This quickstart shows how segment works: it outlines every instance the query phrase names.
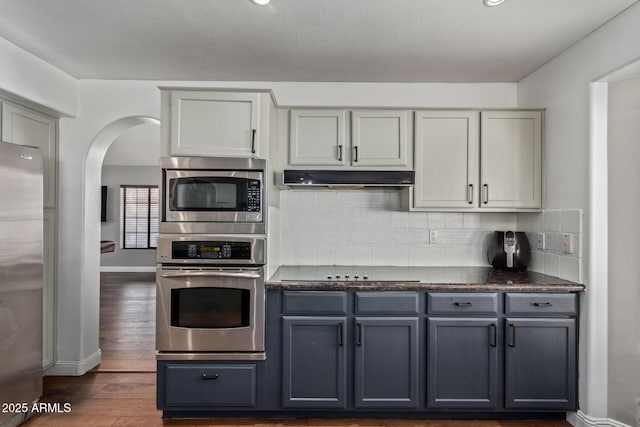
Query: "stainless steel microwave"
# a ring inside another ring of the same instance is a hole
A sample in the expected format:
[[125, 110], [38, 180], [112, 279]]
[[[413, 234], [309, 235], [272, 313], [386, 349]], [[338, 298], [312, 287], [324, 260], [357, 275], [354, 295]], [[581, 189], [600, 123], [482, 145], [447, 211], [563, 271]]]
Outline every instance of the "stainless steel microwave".
[[265, 188], [266, 161], [262, 159], [240, 158], [170, 157], [161, 159], [162, 175], [162, 213], [160, 227], [160, 233], [264, 233], [266, 217], [265, 206], [266, 193]]

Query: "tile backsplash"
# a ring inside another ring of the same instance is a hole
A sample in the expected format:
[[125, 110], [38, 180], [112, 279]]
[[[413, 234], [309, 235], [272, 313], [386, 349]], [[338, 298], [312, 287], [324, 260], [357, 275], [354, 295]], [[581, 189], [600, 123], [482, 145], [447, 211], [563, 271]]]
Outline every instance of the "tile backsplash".
[[[486, 250], [491, 233], [496, 230], [518, 230], [527, 232], [532, 248], [531, 270], [580, 282], [582, 223], [582, 210], [546, 210], [540, 213], [476, 213], [406, 212], [403, 208], [399, 191], [386, 189], [350, 190], [293, 190], [280, 192], [280, 208], [281, 238], [280, 262], [284, 265], [383, 265], [406, 266], [487, 266]], [[563, 253], [562, 243], [565, 234], [570, 235], [573, 253]], [[537, 249], [537, 236], [544, 234], [544, 249]]]
[[[581, 264], [582, 260], [583, 213], [581, 209], [561, 210], [548, 209], [540, 213], [518, 213], [517, 224], [518, 229], [527, 233], [532, 249], [532, 259], [529, 269], [535, 271], [577, 282], [582, 282]], [[542, 244], [537, 243], [542, 235]], [[568, 247], [562, 242], [570, 242]]]
[[495, 230], [515, 229], [517, 225], [517, 215], [512, 213], [462, 213], [408, 212], [402, 210], [399, 190], [370, 190], [360, 191], [324, 190], [294, 190], [281, 192], [281, 262], [285, 265], [384, 265], [407, 266], [487, 266], [486, 250], [490, 233]]

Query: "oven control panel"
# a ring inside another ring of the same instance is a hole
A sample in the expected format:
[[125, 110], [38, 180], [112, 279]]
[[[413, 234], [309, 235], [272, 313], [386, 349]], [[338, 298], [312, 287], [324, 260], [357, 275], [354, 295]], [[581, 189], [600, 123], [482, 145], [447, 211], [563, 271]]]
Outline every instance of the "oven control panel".
[[251, 242], [211, 241], [174, 241], [172, 244], [172, 258], [183, 260], [207, 259], [216, 260], [214, 259], [235, 260], [246, 260], [251, 259]]
[[261, 197], [260, 180], [249, 180], [247, 187], [247, 212], [260, 212], [261, 208]]

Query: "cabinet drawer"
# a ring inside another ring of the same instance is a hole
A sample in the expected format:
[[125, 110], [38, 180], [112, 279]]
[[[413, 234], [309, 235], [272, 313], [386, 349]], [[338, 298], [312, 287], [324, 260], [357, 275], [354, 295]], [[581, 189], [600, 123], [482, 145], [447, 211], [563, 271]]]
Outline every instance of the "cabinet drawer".
[[355, 295], [355, 314], [418, 314], [419, 310], [418, 300], [418, 294], [414, 292], [357, 292]]
[[511, 315], [541, 316], [558, 315], [577, 315], [577, 294], [525, 293], [521, 294], [513, 293], [506, 293], [506, 314]]
[[329, 315], [346, 314], [347, 304], [347, 296], [346, 292], [337, 291], [285, 291], [283, 294], [283, 314], [320, 314]]
[[171, 365], [166, 366], [165, 403], [169, 407], [202, 406], [256, 406], [256, 366], [252, 364], [242, 365], [204, 364], [179, 364]]
[[499, 313], [499, 303], [497, 293], [428, 293], [428, 313], [432, 315], [469, 314], [494, 315]]

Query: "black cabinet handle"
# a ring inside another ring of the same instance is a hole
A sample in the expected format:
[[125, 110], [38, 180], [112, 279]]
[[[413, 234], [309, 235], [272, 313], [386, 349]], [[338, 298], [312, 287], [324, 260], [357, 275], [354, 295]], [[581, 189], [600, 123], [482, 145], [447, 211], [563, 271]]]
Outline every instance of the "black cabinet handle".
[[535, 302], [534, 301], [533, 306], [538, 307], [552, 307], [552, 303], [548, 302]]
[[491, 333], [491, 337], [490, 346], [492, 347], [496, 347], [497, 345], [497, 328], [496, 324], [492, 324], [490, 325]]
[[458, 307], [471, 307], [473, 304], [470, 302], [455, 302], [454, 305]]
[[254, 154], [256, 153], [255, 146], [256, 129], [252, 129], [251, 149], [251, 153]]
[[354, 146], [353, 149], [354, 147], [354, 162], [358, 162], [358, 146]]
[[343, 147], [342, 145], [338, 145], [338, 160], [341, 161], [342, 161], [342, 155]]
[[359, 346], [363, 345], [362, 344], [362, 325], [361, 323], [357, 323], [357, 326], [358, 332], [356, 345]]
[[201, 375], [201, 379], [204, 380], [215, 380], [219, 378], [219, 374], [215, 373], [217, 374], [212, 375], [204, 374]]
[[516, 343], [516, 328], [514, 324], [509, 324], [509, 326], [511, 333], [511, 339], [509, 345], [509, 347], [515, 347]]
[[483, 202], [484, 204], [488, 204], [489, 198], [489, 191], [488, 184], [483, 184]]
[[473, 204], [473, 200], [474, 196], [473, 191], [473, 184], [468, 184], [467, 193], [467, 200], [469, 204]]
[[343, 339], [344, 331], [343, 325], [342, 323], [338, 323], [338, 344], [339, 346], [343, 346], [344, 342], [344, 337]]

